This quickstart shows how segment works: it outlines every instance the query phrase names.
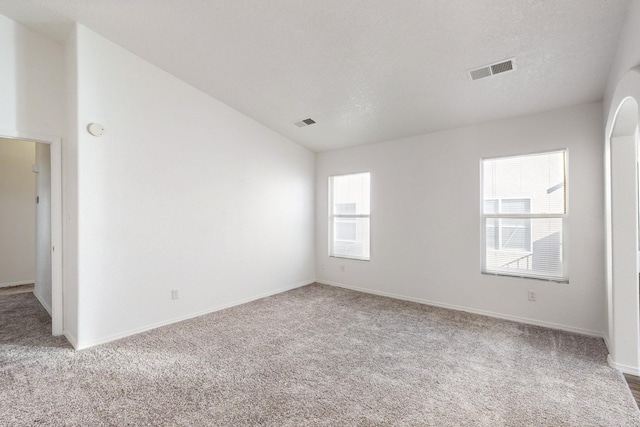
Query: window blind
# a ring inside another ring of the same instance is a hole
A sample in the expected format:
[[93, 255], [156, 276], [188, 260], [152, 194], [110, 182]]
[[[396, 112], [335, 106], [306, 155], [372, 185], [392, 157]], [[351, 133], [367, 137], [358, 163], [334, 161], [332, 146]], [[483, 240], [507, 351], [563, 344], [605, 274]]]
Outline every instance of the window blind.
[[482, 184], [483, 272], [545, 279], [559, 281], [567, 281], [565, 233], [567, 214], [567, 193], [566, 150], [511, 157], [484, 159], [482, 163]]

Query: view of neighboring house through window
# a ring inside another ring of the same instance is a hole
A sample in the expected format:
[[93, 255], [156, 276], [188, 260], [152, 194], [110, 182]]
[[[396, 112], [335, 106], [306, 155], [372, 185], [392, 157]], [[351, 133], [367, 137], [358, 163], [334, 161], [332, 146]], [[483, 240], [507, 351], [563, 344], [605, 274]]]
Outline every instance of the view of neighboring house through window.
[[335, 257], [370, 260], [370, 172], [329, 177], [329, 204], [330, 208], [329, 217], [329, 255]]
[[[512, 220], [505, 218], [488, 218], [486, 224], [486, 240], [487, 248], [494, 250], [500, 249], [526, 252], [531, 253], [531, 219]], [[488, 214], [510, 213], [521, 214], [527, 214], [531, 212], [530, 208], [531, 204], [530, 199], [490, 199], [484, 201], [484, 212]]]
[[566, 198], [566, 150], [521, 156], [486, 159], [482, 160], [482, 192], [483, 196], [482, 211], [483, 237], [483, 272], [537, 278], [567, 282], [568, 278], [565, 260], [565, 224], [567, 213]]

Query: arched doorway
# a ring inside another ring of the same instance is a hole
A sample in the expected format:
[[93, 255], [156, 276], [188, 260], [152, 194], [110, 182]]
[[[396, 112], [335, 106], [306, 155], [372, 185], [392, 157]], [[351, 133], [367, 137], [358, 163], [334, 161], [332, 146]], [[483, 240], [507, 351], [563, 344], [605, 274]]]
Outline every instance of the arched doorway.
[[606, 234], [607, 280], [609, 364], [623, 372], [636, 375], [640, 375], [640, 314], [638, 272], [638, 156], [638, 137], [640, 85], [640, 72], [635, 68], [627, 74], [618, 85], [607, 124], [605, 157], [606, 201]]

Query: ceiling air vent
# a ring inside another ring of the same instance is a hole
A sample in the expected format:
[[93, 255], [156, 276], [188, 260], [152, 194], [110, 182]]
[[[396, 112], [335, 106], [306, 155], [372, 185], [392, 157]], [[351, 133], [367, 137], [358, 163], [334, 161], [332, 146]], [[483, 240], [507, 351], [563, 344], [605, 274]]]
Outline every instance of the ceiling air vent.
[[508, 60], [488, 65], [475, 69], [469, 71], [469, 75], [472, 80], [476, 80], [487, 77], [506, 72], [515, 70], [515, 59], [513, 58]]
[[316, 123], [316, 121], [310, 118], [307, 118], [302, 120], [294, 122], [295, 125], [299, 127], [305, 127]]

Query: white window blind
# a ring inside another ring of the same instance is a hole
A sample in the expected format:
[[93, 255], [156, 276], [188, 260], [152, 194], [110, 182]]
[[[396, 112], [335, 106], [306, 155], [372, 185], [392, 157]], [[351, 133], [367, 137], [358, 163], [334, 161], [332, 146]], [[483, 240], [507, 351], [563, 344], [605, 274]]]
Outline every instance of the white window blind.
[[483, 244], [483, 272], [545, 279], [564, 282], [568, 280], [565, 249], [565, 239], [567, 208], [566, 150], [553, 152], [519, 156], [488, 159], [482, 161], [482, 185], [483, 201], [482, 206]]
[[370, 260], [370, 172], [353, 174], [333, 176], [329, 177], [329, 255], [335, 257]]

